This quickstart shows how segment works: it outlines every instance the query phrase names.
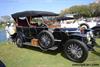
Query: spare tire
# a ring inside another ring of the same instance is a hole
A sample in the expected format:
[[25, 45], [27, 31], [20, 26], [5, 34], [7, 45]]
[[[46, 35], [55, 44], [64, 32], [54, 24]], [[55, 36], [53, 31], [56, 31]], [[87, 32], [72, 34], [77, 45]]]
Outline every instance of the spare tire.
[[39, 37], [39, 44], [41, 48], [46, 49], [51, 48], [54, 44], [54, 37], [50, 31], [42, 30], [44, 31], [40, 32]]
[[83, 28], [88, 29], [90, 27], [86, 24], [82, 24], [81, 23], [80, 28]]

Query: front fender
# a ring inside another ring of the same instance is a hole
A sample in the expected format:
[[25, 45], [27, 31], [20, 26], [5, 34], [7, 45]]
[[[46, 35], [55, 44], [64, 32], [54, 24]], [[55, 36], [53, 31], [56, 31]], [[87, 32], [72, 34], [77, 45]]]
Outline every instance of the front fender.
[[76, 33], [69, 35], [72, 36], [77, 36], [82, 37], [86, 37], [86, 34]]
[[77, 39], [83, 41], [84, 41], [85, 38], [86, 40], [86, 35], [84, 34], [72, 34], [68, 36], [70, 37], [68, 38], [73, 39]]

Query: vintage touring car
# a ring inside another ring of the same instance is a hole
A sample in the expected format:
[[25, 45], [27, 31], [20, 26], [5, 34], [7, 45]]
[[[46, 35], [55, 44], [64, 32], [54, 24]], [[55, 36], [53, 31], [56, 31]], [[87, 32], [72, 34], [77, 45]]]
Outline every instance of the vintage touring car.
[[91, 49], [93, 49], [94, 44], [95, 40], [93, 38], [92, 33], [89, 32], [91, 31], [86, 31], [86, 33], [83, 33], [79, 30], [81, 29], [73, 28], [61, 28], [60, 22], [57, 20], [55, 19], [60, 15], [52, 12], [42, 11], [22, 11], [24, 12], [19, 12], [12, 14], [12, 16], [16, 23], [16, 34], [17, 32], [16, 39], [16, 45], [19, 47], [23, 47], [25, 45], [29, 45], [41, 48], [43, 50], [54, 50], [58, 49], [62, 47], [63, 52], [64, 51], [66, 58], [68, 58], [68, 59], [73, 61], [76, 62], [80, 63], [85, 61], [87, 59], [88, 55], [88, 51]]

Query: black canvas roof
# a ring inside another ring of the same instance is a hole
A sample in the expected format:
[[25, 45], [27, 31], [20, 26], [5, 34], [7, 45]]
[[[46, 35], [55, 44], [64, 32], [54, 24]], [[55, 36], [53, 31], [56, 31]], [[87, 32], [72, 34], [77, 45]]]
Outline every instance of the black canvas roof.
[[58, 14], [52, 12], [42, 11], [22, 11], [24, 12], [19, 12], [12, 14], [13, 19], [14, 18], [21, 17], [31, 16], [35, 17], [36, 15], [36, 17], [45, 16], [58, 16]]

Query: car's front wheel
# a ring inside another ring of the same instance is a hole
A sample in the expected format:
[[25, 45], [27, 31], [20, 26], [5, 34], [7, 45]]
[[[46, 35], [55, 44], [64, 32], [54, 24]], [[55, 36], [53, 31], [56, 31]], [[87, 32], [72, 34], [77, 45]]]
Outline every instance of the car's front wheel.
[[66, 58], [68, 58], [68, 59], [78, 63], [82, 63], [83, 62], [87, 59], [88, 55], [88, 49], [86, 45], [82, 42], [78, 40], [72, 39], [68, 41], [67, 41], [64, 47], [64, 50]]

